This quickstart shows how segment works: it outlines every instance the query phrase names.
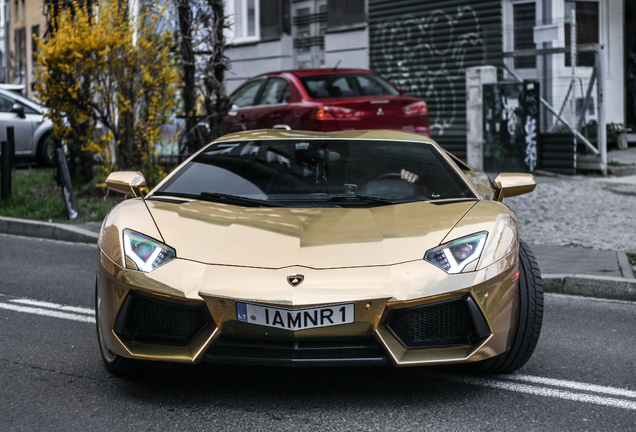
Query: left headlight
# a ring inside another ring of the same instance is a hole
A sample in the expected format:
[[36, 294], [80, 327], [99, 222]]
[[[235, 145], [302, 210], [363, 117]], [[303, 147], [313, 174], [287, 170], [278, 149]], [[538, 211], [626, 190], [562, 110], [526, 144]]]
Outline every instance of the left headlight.
[[174, 249], [149, 237], [128, 229], [123, 229], [123, 237], [124, 251], [126, 259], [126, 267], [130, 269], [149, 272], [177, 257]]
[[484, 231], [460, 238], [441, 245], [426, 252], [425, 256], [425, 260], [437, 266], [450, 274], [454, 274], [462, 272], [466, 267], [469, 264], [480, 258], [488, 233]]

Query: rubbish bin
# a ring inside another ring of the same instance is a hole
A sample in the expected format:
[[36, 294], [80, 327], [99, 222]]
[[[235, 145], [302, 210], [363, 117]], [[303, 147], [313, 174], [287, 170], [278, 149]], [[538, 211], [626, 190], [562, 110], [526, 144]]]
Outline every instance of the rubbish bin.
[[539, 168], [538, 153], [540, 124], [539, 105], [539, 82], [525, 81], [521, 83], [502, 82], [483, 85], [483, 127], [484, 145], [483, 149], [484, 167], [485, 172], [531, 172]]

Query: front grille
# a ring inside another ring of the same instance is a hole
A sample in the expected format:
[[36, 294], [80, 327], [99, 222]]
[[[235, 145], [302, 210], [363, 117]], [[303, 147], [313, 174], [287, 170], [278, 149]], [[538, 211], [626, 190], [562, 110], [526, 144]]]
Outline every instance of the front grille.
[[127, 339], [137, 342], [184, 346], [189, 344], [209, 323], [208, 315], [204, 306], [169, 302], [148, 297], [133, 293], [130, 293], [123, 304], [115, 324], [115, 332]]
[[408, 348], [431, 347], [442, 347], [472, 345], [481, 337], [487, 336], [489, 332], [488, 327], [481, 313], [471, 298], [467, 296], [463, 298], [409, 308], [392, 310], [389, 315], [387, 326], [400, 341]]
[[342, 366], [381, 365], [388, 364], [388, 358], [375, 339], [370, 337], [358, 338], [306, 339], [265, 339], [247, 338], [224, 335], [206, 352], [205, 360], [214, 363], [247, 364], [301, 366]]

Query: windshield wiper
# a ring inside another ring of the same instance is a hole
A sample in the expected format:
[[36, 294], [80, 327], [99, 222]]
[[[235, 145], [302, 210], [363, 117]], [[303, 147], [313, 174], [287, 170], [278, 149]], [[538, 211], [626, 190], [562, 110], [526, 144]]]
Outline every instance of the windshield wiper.
[[375, 196], [366, 195], [360, 194], [337, 194], [332, 196], [327, 200], [332, 202], [351, 201], [363, 201], [380, 203], [388, 205], [389, 204], [398, 204], [414, 202], [421, 201], [428, 201], [429, 199], [423, 196], [409, 196], [401, 198], [391, 199], [383, 198]]
[[271, 202], [271, 201], [253, 198], [221, 193], [211, 192], [201, 192], [198, 196], [199, 199], [208, 200], [216, 202], [232, 203], [241, 204], [250, 204], [254, 206], [265, 207], [282, 207], [283, 205]]
[[366, 201], [384, 203], [389, 204], [394, 202], [388, 199], [379, 197], [360, 194], [335, 194], [328, 197], [327, 201], [333, 202], [344, 201]]
[[266, 200], [221, 193], [211, 192], [202, 192], [198, 194], [192, 194], [176, 192], [171, 192], [159, 191], [152, 194], [159, 196], [171, 196], [196, 199], [214, 202], [225, 203], [236, 205], [243, 205], [263, 207], [282, 207], [283, 205]]

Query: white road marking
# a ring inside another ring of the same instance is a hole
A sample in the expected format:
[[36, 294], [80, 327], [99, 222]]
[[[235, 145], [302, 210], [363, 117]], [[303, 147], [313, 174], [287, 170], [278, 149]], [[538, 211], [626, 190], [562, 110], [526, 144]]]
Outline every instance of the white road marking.
[[486, 387], [535, 395], [563, 399], [577, 402], [581, 402], [632, 410], [636, 410], [636, 401], [627, 400], [582, 393], [578, 393], [544, 387], [500, 381], [486, 378], [462, 377], [454, 377], [453, 379], [460, 382]]
[[[14, 311], [58, 318], [90, 323], [95, 323], [96, 321], [94, 316], [65, 312], [54, 309], [47, 309], [35, 307], [30, 307], [0, 302], [0, 309], [5, 309]], [[86, 308], [77, 308], [81, 310]], [[39, 302], [43, 304], [47, 302]], [[27, 299], [19, 299], [22, 300], [29, 300]], [[53, 304], [53, 305], [60, 306], [60, 305]]]
[[9, 302], [16, 303], [25, 304], [31, 306], [42, 307], [54, 309], [71, 312], [93, 315], [95, 315], [94, 309], [72, 306], [68, 306], [54, 303], [39, 301], [28, 299], [14, 299]]
[[[587, 403], [632, 410], [636, 410], [636, 400], [623, 399], [608, 397], [588, 393], [598, 393], [636, 399], [636, 391], [606, 386], [542, 377], [519, 374], [501, 376], [501, 379], [452, 376], [447, 376], [452, 380], [468, 384], [547, 397]], [[95, 323], [95, 313], [93, 309], [34, 300], [33, 299], [9, 299], [9, 303], [0, 302], [0, 308], [14, 311], [90, 323]], [[559, 387], [582, 392], [575, 392], [557, 389], [550, 387]], [[524, 384], [510, 381], [521, 381], [537, 385]]]
[[532, 376], [520, 374], [502, 376], [502, 378], [521, 381], [524, 381], [536, 384], [548, 385], [558, 387], [563, 387], [572, 389], [592, 392], [608, 394], [616, 396], [622, 396], [632, 398], [636, 398], [636, 391], [632, 391], [618, 388], [583, 383], [572, 381]]

